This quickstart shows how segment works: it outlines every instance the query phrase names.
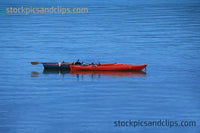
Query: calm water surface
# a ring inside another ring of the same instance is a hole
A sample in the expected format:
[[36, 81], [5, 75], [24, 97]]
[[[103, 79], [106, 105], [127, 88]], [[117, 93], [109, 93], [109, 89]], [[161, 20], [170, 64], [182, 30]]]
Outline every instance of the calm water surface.
[[[144, 1], [139, 2], [123, 1], [79, 1], [58, 2], [27, 0], [20, 1], [10, 0], [0, 2], [0, 114], [0, 132], [5, 133], [26, 133], [30, 132], [43, 133], [50, 133], [61, 132], [70, 133], [75, 132], [100, 133], [104, 132], [115, 133], [119, 132], [124, 133], [142, 132], [146, 133], [153, 132], [151, 133], [169, 132], [173, 133], [182, 132], [191, 132], [198, 133], [200, 130], [199, 126], [200, 120], [200, 87], [199, 83], [200, 75], [199, 69], [200, 69], [200, 5], [199, 1], [191, 1], [187, 0], [174, 2], [172, 0], [168, 2]], [[148, 64], [146, 74], [137, 74], [121, 76], [110, 74], [72, 74], [55, 72], [53, 73], [43, 72], [43, 68], [41, 65], [33, 66], [29, 63], [32, 61], [49, 62], [68, 61], [70, 62], [78, 59], [87, 62], [115, 63]], [[67, 8], [82, 7], [87, 7], [90, 13], [84, 14], [37, 14], [22, 15], [16, 14], [6, 14], [6, 8], [13, 7], [19, 7], [23, 5], [27, 7], [48, 7], [60, 5]], [[176, 121], [187, 120], [192, 120], [197, 122], [197, 127], [115, 127], [113, 122], [117, 120], [172, 120]]]

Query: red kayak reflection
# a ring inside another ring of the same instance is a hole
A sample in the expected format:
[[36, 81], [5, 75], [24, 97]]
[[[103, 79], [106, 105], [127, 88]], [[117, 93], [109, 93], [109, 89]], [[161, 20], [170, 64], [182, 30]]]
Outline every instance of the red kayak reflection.
[[109, 76], [122, 77], [137, 76], [145, 76], [146, 74], [146, 72], [140, 71], [70, 71], [69, 75], [70, 74], [77, 75], [105, 75]]

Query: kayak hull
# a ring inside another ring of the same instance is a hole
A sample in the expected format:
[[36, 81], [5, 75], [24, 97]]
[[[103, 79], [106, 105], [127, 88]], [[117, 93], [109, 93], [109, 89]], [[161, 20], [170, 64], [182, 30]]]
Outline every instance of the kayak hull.
[[70, 65], [70, 66], [71, 71], [141, 71], [145, 68], [146, 68], [147, 65], [146, 64], [142, 65], [136, 65], [124, 64], [120, 64], [114, 63], [116, 64], [109, 64], [93, 65], [84, 66], [78, 65]]
[[43, 63], [44, 69], [49, 69], [62, 70], [70, 70], [70, 64], [68, 63]]

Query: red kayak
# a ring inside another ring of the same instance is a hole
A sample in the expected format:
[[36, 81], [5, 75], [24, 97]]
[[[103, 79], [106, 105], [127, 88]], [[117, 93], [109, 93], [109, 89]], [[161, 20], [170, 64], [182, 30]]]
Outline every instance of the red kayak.
[[142, 71], [145, 67], [146, 69], [147, 64], [141, 65], [137, 65], [123, 64], [119, 64], [116, 63], [112, 64], [98, 64], [82, 65], [70, 65], [71, 72], [72, 71]]

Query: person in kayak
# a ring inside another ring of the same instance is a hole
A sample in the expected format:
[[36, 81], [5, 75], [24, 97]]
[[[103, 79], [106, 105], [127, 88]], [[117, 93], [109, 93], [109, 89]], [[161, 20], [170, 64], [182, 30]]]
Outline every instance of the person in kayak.
[[79, 58], [76, 63], [75, 61], [75, 65], [81, 65], [81, 61], [80, 63]]

